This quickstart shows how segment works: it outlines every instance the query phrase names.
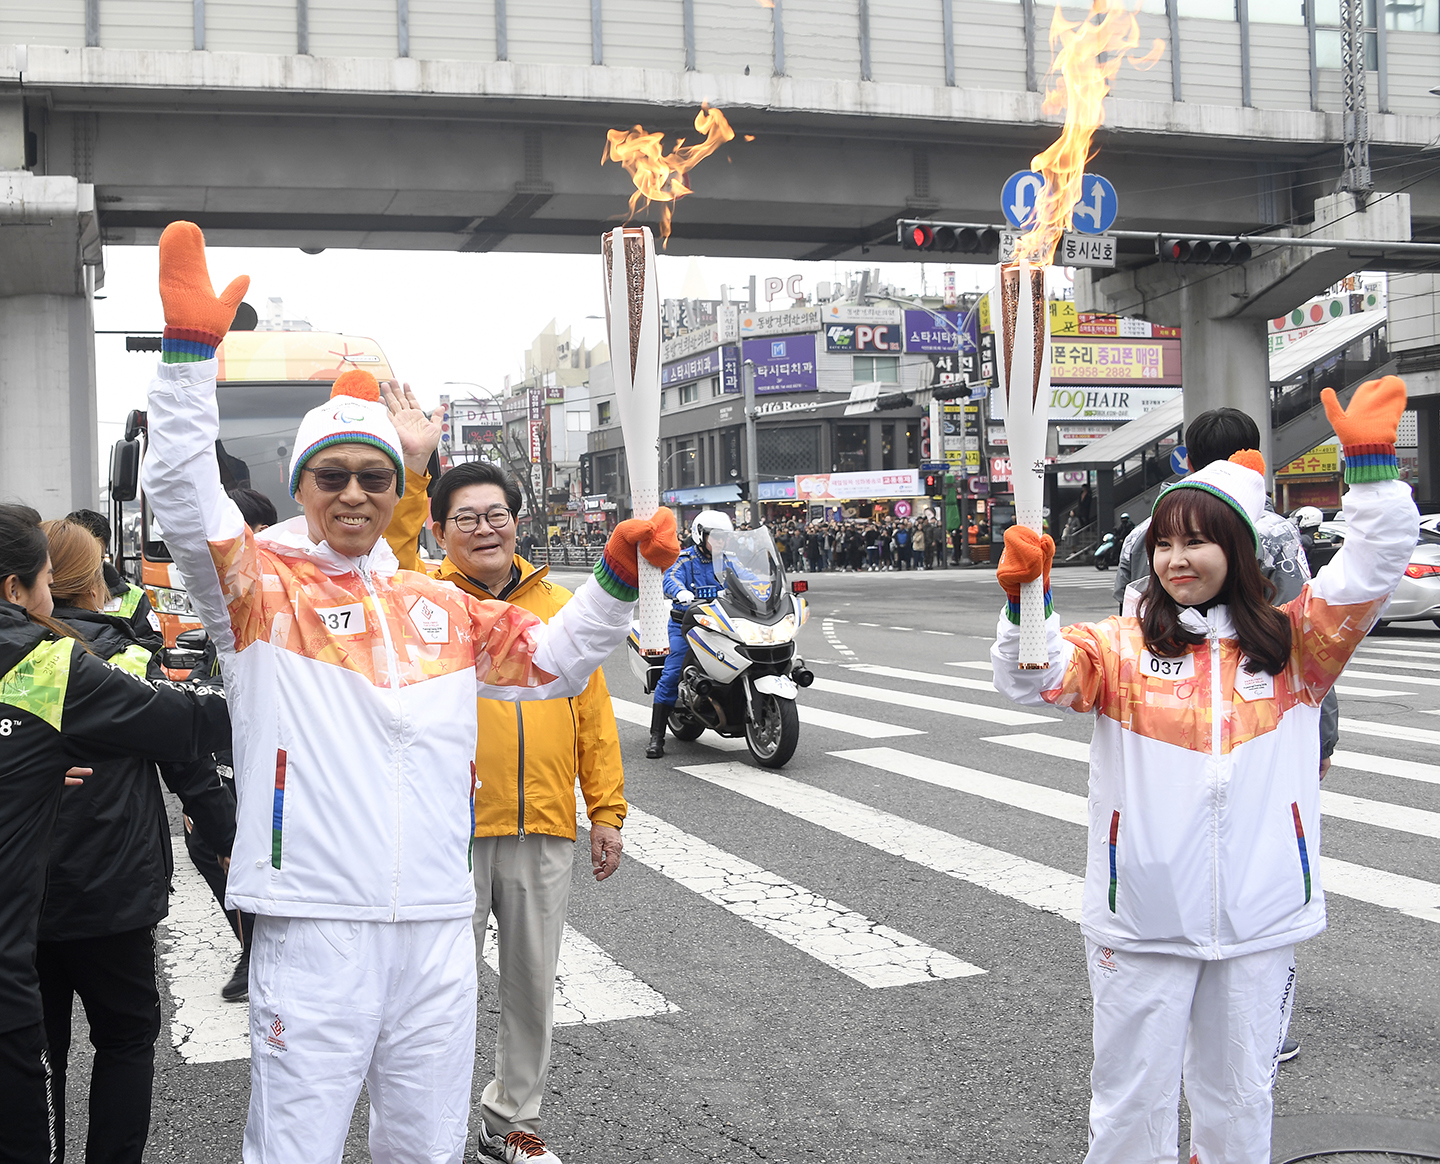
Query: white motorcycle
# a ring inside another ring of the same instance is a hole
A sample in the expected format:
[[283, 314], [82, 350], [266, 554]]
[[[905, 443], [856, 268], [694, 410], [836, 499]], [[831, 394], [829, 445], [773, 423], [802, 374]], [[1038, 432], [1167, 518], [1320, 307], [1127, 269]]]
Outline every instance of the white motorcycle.
[[[676, 739], [693, 741], [708, 729], [728, 738], [742, 736], [759, 766], [781, 768], [793, 755], [799, 738], [799, 719], [795, 701], [800, 687], [808, 687], [815, 678], [796, 651], [795, 637], [808, 618], [805, 580], [788, 587], [783, 563], [767, 528], [729, 533], [715, 571], [721, 587], [710, 592], [698, 591], [683, 620], [688, 650], [668, 728]], [[653, 692], [663, 669], [663, 660], [655, 662], [640, 654], [638, 629], [633, 628], [628, 641], [630, 666], [647, 695]]]

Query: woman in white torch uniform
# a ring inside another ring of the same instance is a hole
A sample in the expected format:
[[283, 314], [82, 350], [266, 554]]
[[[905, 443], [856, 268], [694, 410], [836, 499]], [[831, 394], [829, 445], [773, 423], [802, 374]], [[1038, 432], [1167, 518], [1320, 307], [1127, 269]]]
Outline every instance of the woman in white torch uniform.
[[1347, 538], [1340, 554], [1282, 608], [1271, 607], [1257, 561], [1256, 522], [1264, 507], [1263, 459], [1251, 450], [1211, 464], [1160, 495], [1147, 539], [1152, 576], [1135, 616], [1064, 627], [1048, 616], [1049, 669], [1018, 668], [1018, 588], [1044, 575], [1047, 592], [1053, 543], [1025, 529], [1009, 529], [997, 576], [1011, 597], [991, 653], [997, 688], [1020, 703], [1049, 705], [1095, 716], [1089, 787], [1089, 838], [1081, 920], [1095, 1010], [1089, 1164], [1156, 1164], [1175, 1161], [1181, 1079], [1192, 1115], [1191, 1164], [1269, 1164], [1274, 1072], [1290, 1014], [1295, 945], [1326, 928], [1319, 860], [1319, 719], [1322, 700], [1398, 585], [1417, 538], [1418, 516], [1408, 488], [1399, 478], [1394, 442], [1406, 395], [1402, 381], [1389, 377], [1360, 386], [1346, 413], [1326, 388], [1326, 412], [1345, 449]]
[[249, 280], [236, 279], [219, 298], [212, 291], [199, 228], [177, 222], [160, 239], [160, 288], [167, 322], [161, 364], [149, 392], [149, 446], [142, 485], [186, 586], [218, 650], [232, 709], [238, 816], [226, 905], [258, 915], [250, 965], [252, 1092], [244, 1142], [245, 1164], [332, 1164], [339, 1161], [362, 1080], [371, 1100], [370, 1149], [376, 1164], [460, 1164], [465, 1148], [475, 1045], [476, 991], [470, 858], [476, 747], [475, 697], [543, 699], [576, 695], [628, 630], [637, 581], [637, 546], [656, 567], [667, 568], [679, 553], [670, 511], [616, 528], [592, 580], [547, 624], [518, 607], [476, 599], [423, 574], [400, 571], [382, 536], [404, 484], [403, 446], [372, 376], [359, 370], [342, 374], [329, 401], [306, 414], [295, 437], [290, 487], [304, 514], [254, 535], [221, 487], [214, 449], [218, 430], [214, 355]]

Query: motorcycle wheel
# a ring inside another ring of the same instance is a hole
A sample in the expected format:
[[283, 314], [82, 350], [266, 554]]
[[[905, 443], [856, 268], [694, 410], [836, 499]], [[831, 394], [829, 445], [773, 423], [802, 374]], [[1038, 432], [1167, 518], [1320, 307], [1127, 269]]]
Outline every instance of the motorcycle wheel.
[[757, 719], [746, 723], [746, 742], [749, 751], [759, 765], [768, 768], [780, 768], [792, 757], [798, 743], [799, 731], [798, 711], [794, 701], [769, 694], [756, 692], [755, 707]]
[[691, 741], [697, 739], [705, 729], [704, 724], [688, 715], [683, 715], [677, 711], [670, 714], [668, 721], [669, 729], [674, 738], [681, 741]]

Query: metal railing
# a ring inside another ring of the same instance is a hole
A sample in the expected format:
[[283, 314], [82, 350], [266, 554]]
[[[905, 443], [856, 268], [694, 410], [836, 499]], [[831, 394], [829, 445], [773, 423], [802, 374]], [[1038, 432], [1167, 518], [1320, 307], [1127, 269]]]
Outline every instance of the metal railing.
[[570, 567], [580, 569], [591, 569], [603, 553], [604, 545], [537, 545], [527, 557], [536, 566], [549, 565], [555, 568]]

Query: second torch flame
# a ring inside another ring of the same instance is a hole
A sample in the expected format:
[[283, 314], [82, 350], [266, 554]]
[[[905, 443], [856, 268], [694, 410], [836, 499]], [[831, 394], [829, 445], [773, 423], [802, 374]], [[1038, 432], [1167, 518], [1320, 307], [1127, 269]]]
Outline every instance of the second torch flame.
[[1133, 57], [1141, 36], [1136, 16], [1118, 0], [1094, 0], [1087, 18], [1074, 24], [1067, 21], [1057, 3], [1050, 26], [1052, 87], [1048, 91], [1041, 109], [1045, 114], [1066, 113], [1059, 140], [1032, 160], [1031, 168], [1043, 175], [1045, 184], [1037, 203], [1034, 223], [1018, 241], [1013, 255], [1041, 266], [1050, 266], [1063, 233], [1072, 228], [1074, 207], [1081, 200], [1083, 169], [1093, 154], [1091, 141], [1104, 119], [1104, 101], [1123, 62], [1129, 58], [1137, 68], [1150, 68], [1163, 56], [1164, 42], [1157, 39], [1144, 57]]
[[628, 130], [610, 129], [601, 162], [612, 161], [619, 163], [630, 175], [635, 186], [626, 223], [641, 210], [656, 202], [663, 203], [659, 232], [664, 246], [670, 236], [674, 202], [692, 192], [684, 179], [689, 170], [736, 136], [723, 113], [703, 103], [694, 121], [695, 128], [706, 136], [703, 141], [687, 146], [684, 138], [678, 139], [673, 150], [667, 154], [662, 147], [663, 132], [647, 133], [639, 124]]

